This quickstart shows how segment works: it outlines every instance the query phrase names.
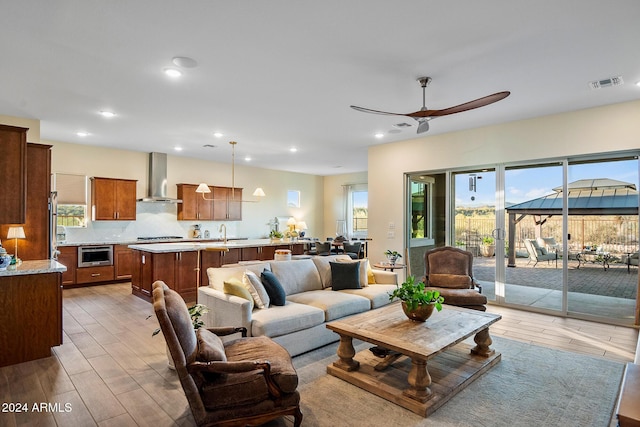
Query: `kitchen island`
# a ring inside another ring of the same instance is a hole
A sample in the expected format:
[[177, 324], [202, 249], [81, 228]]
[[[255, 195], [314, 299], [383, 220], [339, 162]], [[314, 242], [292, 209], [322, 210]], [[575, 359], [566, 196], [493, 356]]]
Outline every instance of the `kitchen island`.
[[134, 268], [132, 280], [132, 293], [151, 302], [151, 287], [154, 281], [161, 280], [178, 293], [189, 303], [196, 302], [198, 286], [208, 286], [207, 267], [219, 267], [226, 264], [234, 264], [242, 261], [265, 260], [274, 260], [275, 250], [286, 249], [291, 251], [292, 255], [300, 255], [304, 253], [305, 241], [272, 241], [268, 239], [250, 239], [246, 240], [230, 240], [226, 242], [181, 242], [128, 245], [134, 252]]
[[51, 347], [62, 345], [62, 296], [61, 277], [66, 267], [54, 260], [35, 260], [23, 262], [13, 270], [0, 271], [0, 340], [0, 366], [5, 366], [51, 356]]

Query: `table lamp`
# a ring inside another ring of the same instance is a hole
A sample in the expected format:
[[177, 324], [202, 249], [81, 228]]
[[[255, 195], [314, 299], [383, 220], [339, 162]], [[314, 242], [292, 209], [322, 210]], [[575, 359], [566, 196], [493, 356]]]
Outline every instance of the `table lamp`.
[[14, 256], [17, 262], [19, 260], [18, 255], [18, 248], [17, 239], [22, 239], [26, 238], [24, 231], [24, 228], [21, 226], [13, 226], [8, 228], [7, 239], [14, 239], [15, 248], [14, 251]]

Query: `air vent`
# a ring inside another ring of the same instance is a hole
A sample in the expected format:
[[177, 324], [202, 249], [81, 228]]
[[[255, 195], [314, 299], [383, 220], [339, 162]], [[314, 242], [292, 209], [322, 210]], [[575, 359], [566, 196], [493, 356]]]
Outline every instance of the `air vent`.
[[407, 122], [404, 122], [392, 125], [392, 126], [402, 129], [412, 127], [412, 124], [406, 123]]
[[203, 147], [206, 148], [214, 148], [217, 146], [210, 144], [204, 144]]
[[624, 83], [621, 76], [615, 76], [617, 77], [612, 77], [600, 80], [589, 82], [589, 87], [592, 89], [598, 89], [622, 85]]

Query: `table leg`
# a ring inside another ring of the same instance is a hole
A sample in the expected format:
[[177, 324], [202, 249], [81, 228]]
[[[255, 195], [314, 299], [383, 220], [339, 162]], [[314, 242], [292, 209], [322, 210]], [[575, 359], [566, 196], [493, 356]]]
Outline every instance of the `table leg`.
[[337, 354], [340, 360], [333, 363], [334, 366], [349, 372], [357, 370], [359, 367], [359, 362], [352, 359], [356, 353], [352, 341], [352, 337], [344, 335], [340, 335], [340, 340], [339, 345], [337, 350]]
[[492, 344], [492, 340], [489, 334], [489, 329], [485, 328], [477, 333], [474, 338], [474, 342], [478, 345], [471, 349], [471, 353], [479, 356], [488, 357], [494, 354], [495, 350], [491, 349], [490, 346]]
[[408, 376], [408, 382], [410, 386], [409, 388], [403, 391], [403, 394], [408, 397], [423, 403], [430, 399], [432, 392], [429, 387], [432, 381], [427, 369], [427, 361], [412, 359], [412, 366]]

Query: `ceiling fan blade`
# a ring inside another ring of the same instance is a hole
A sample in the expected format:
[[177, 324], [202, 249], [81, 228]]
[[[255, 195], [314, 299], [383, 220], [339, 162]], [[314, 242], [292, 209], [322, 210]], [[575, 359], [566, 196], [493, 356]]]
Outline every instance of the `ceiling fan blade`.
[[368, 113], [384, 115], [391, 115], [406, 116], [406, 114], [396, 113], [387, 112], [376, 110], [369, 109], [357, 106], [351, 105], [350, 107], [355, 110], [358, 111]]
[[440, 110], [422, 110], [407, 115], [411, 117], [438, 117], [462, 112], [481, 107], [494, 103], [503, 99], [510, 95], [510, 91], [505, 91], [496, 93], [474, 100], [452, 107]]

